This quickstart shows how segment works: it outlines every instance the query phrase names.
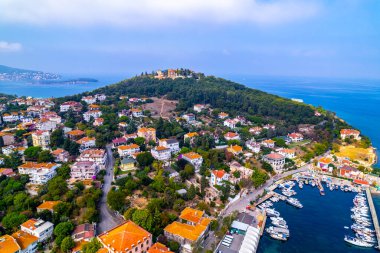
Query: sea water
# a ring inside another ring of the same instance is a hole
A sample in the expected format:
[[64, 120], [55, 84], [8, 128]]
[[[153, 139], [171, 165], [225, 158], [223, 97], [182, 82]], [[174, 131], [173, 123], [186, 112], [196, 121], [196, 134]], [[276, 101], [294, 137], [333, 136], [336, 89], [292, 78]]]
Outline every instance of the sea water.
[[[290, 232], [290, 236], [288, 240], [284, 242], [272, 239], [265, 231], [260, 240], [257, 252], [262, 253], [270, 253], [279, 252], [283, 253], [326, 252], [342, 253], [355, 252], [379, 252], [373, 248], [363, 248], [351, 245], [347, 243], [343, 240], [345, 235], [354, 236], [354, 232], [350, 229], [344, 229], [345, 226], [350, 227], [353, 223], [350, 210], [353, 206], [353, 199], [356, 193], [348, 192], [344, 192], [340, 190], [335, 190], [331, 191], [325, 186], [325, 196], [320, 195], [318, 188], [308, 185], [304, 185], [303, 189], [299, 189], [297, 185], [294, 188], [298, 194], [294, 196], [303, 204], [303, 208], [299, 209], [292, 206], [283, 201], [276, 202], [273, 206], [281, 215], [286, 221]], [[271, 220], [267, 219], [266, 227], [270, 226]], [[377, 197], [374, 201], [379, 202]]]

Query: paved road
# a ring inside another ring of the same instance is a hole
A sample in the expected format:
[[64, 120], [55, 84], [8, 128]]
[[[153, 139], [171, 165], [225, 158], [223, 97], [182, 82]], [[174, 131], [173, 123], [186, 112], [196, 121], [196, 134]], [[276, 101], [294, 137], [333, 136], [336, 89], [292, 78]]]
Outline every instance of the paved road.
[[244, 196], [243, 196], [235, 202], [230, 205], [223, 213], [223, 217], [228, 215], [235, 211], [241, 211], [245, 209], [250, 203], [250, 201], [254, 200], [259, 196], [263, 194], [264, 190], [275, 182], [290, 175], [301, 172], [304, 172], [308, 170], [309, 166], [309, 164], [307, 164], [296, 170], [288, 171], [278, 175], [276, 175], [268, 180], [265, 184]]
[[108, 230], [122, 223], [123, 222], [123, 218], [110, 209], [107, 204], [107, 194], [111, 188], [114, 170], [113, 172], [114, 161], [115, 162], [113, 157], [112, 152], [111, 146], [107, 145], [106, 149], [107, 155], [106, 170], [106, 174], [104, 177], [104, 182], [102, 190], [103, 192], [99, 205], [100, 215], [100, 221], [97, 226], [98, 234]]

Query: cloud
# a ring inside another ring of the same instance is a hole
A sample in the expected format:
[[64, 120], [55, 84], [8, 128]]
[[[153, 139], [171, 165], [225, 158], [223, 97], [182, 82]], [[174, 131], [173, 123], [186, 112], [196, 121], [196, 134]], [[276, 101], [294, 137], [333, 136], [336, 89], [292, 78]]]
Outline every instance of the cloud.
[[17, 52], [21, 50], [22, 50], [22, 45], [19, 43], [13, 43], [5, 41], [0, 41], [0, 52]]
[[35, 0], [31, 1], [19, 0], [0, 0], [0, 23], [14, 23], [42, 25], [86, 26], [107, 25], [126, 27], [146, 26], [155, 28], [164, 25], [180, 25], [184, 22], [190, 22], [196, 24], [204, 23], [217, 24], [249, 23], [263, 25], [281, 24], [311, 17], [318, 13], [320, 9], [320, 2], [313, 0], [212, 0], [128, 0]]

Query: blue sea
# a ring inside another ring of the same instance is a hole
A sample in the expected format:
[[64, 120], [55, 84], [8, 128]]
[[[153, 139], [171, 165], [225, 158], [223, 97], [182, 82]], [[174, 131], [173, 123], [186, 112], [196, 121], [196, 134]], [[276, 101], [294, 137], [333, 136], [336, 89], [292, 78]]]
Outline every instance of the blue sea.
[[[380, 136], [379, 132], [380, 128], [380, 80], [376, 80], [362, 79], [362, 80], [323, 78], [293, 77], [266, 77], [232, 76], [225, 76], [229, 79], [245, 85], [249, 87], [261, 90], [287, 98], [293, 98], [302, 99], [305, 103], [323, 107], [328, 110], [334, 111], [341, 118], [353, 126], [361, 130], [362, 133], [370, 138], [374, 147], [380, 148]], [[376, 166], [380, 165], [379, 160]]]
[[[304, 207], [302, 209], [298, 209], [281, 201], [275, 203], [273, 207], [277, 210], [286, 221], [289, 228], [290, 234], [288, 241], [282, 242], [272, 239], [265, 231], [260, 241], [257, 252], [262, 253], [291, 253], [306, 252], [310, 253], [319, 252], [349, 253], [356, 252], [379, 252], [373, 248], [361, 248], [347, 244], [343, 239], [345, 235], [354, 236], [354, 232], [350, 229], [344, 229], [345, 226], [350, 227], [353, 223], [350, 217], [351, 213], [350, 208], [353, 207], [353, 200], [355, 193], [338, 190], [331, 191], [327, 188], [326, 195], [321, 196], [317, 187], [313, 187], [305, 184], [303, 189], [299, 189], [298, 186], [293, 187], [297, 192], [296, 198], [300, 200]], [[374, 201], [379, 207], [380, 198], [374, 196]], [[270, 220], [267, 220], [266, 227], [270, 226]]]

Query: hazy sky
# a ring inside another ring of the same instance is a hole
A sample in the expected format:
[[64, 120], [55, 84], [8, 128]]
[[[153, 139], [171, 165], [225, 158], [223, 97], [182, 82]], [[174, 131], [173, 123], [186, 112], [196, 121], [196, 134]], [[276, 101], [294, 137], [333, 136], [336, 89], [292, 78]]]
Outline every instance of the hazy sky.
[[155, 69], [164, 69], [170, 67], [184, 67], [214, 75], [235, 74], [309, 76], [357, 77], [380, 78], [380, 0], [374, 0], [117, 0], [0, 0], [0, 64], [18, 67], [63, 73], [100, 74], [134, 74]]

